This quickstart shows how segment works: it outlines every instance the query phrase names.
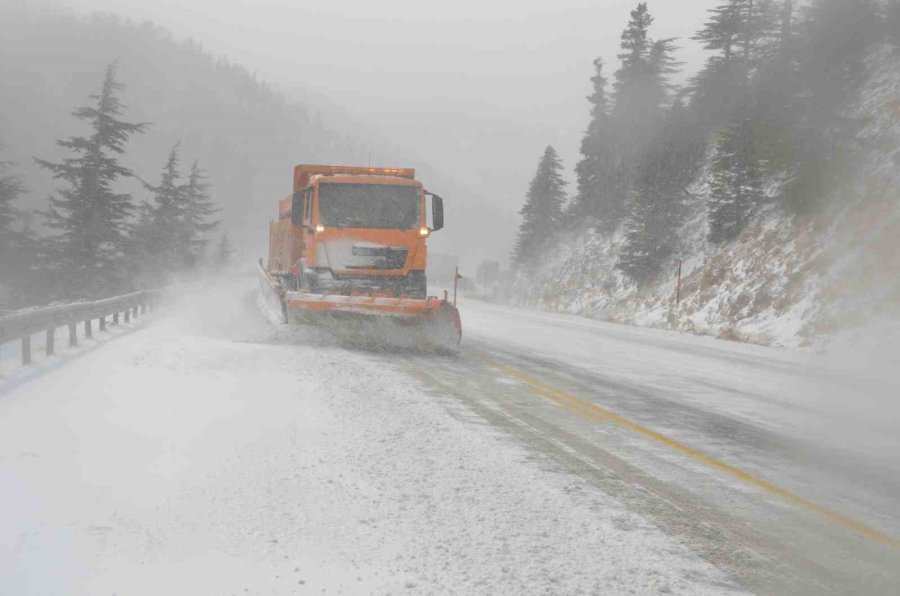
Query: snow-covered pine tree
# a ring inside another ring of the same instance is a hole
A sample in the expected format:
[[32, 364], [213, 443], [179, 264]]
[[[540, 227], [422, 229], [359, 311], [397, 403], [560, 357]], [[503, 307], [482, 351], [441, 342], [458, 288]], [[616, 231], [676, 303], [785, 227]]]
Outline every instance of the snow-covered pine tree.
[[523, 218], [513, 255], [513, 266], [523, 269], [536, 262], [542, 248], [546, 247], [560, 229], [566, 197], [565, 188], [566, 183], [561, 174], [563, 167], [560, 159], [552, 146], [548, 146], [541, 157], [536, 173], [530, 185], [525, 204], [520, 212]]
[[189, 268], [196, 266], [203, 256], [209, 241], [207, 236], [218, 227], [220, 222], [213, 219], [214, 214], [220, 211], [214, 204], [210, 196], [206, 173], [200, 166], [196, 159], [192, 164], [187, 182], [182, 186], [183, 214], [180, 226], [181, 235], [179, 243], [183, 252], [183, 264]]
[[678, 247], [678, 232], [683, 222], [685, 202], [688, 197], [687, 188], [695, 177], [702, 163], [706, 142], [705, 136], [681, 98], [677, 98], [668, 112], [662, 127], [645, 149], [641, 159], [631, 205], [631, 212], [626, 222], [626, 234], [616, 267], [639, 284], [652, 280], [669, 264]]
[[617, 163], [615, 156], [610, 150], [612, 145], [610, 136], [612, 132], [609, 128], [609, 103], [606, 90], [607, 81], [603, 73], [603, 60], [598, 58], [593, 61], [594, 73], [591, 79], [593, 91], [587, 98], [591, 105], [589, 125], [581, 142], [580, 150], [582, 158], [575, 167], [577, 182], [577, 193], [568, 210], [568, 218], [573, 222], [584, 222], [585, 218], [601, 220], [610, 215], [611, 210], [608, 181]]
[[710, 182], [710, 192], [708, 203], [709, 240], [714, 243], [723, 243], [736, 239], [763, 200], [764, 194], [763, 188], [765, 165], [759, 154], [756, 137], [755, 120], [751, 117], [744, 117], [729, 126], [723, 133], [716, 146]]
[[226, 268], [231, 264], [233, 259], [234, 249], [229, 241], [227, 232], [222, 235], [216, 247], [215, 264], [217, 268], [222, 269]]
[[126, 87], [116, 80], [116, 66], [114, 62], [107, 67], [100, 92], [90, 97], [94, 104], [76, 109], [72, 116], [89, 124], [92, 130], [90, 136], [79, 136], [57, 141], [58, 145], [73, 152], [74, 156], [57, 163], [36, 159], [37, 163], [67, 185], [51, 198], [47, 218], [48, 225], [59, 232], [52, 240], [51, 248], [59, 280], [64, 284], [63, 293], [70, 297], [102, 295], [121, 290], [127, 286], [128, 275], [124, 265], [128, 239], [129, 218], [134, 211], [130, 194], [115, 192], [114, 185], [119, 179], [133, 177], [133, 171], [117, 162], [131, 136], [145, 131], [147, 123], [131, 123], [120, 119], [124, 108], [118, 95]]
[[182, 230], [185, 212], [184, 187], [180, 182], [181, 174], [180, 170], [179, 143], [176, 143], [171, 149], [160, 175], [160, 182], [156, 185], [146, 184], [147, 189], [153, 193], [149, 214], [149, 226], [145, 229], [148, 253], [147, 258], [153, 262], [157, 273], [164, 274], [173, 273], [180, 269], [183, 262]]

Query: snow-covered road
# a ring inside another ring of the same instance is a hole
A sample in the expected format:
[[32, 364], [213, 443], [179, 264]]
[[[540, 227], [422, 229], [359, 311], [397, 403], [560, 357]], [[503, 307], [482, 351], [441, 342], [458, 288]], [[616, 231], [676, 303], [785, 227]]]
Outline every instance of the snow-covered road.
[[827, 356], [741, 344], [469, 301], [462, 304], [467, 341], [459, 360], [421, 365], [421, 375], [538, 451], [630, 505], [752, 590], [764, 593], [897, 593], [900, 588], [900, 407], [896, 354], [839, 353]]
[[[254, 307], [252, 279], [237, 278], [188, 299], [132, 330], [0, 379], [0, 594], [34, 594], [543, 593], [725, 593], [747, 589], [760, 592], [887, 591], [897, 585], [897, 547], [880, 539], [898, 535], [897, 417], [881, 400], [893, 377], [838, 373], [808, 356], [464, 301], [461, 306], [466, 340], [455, 358], [366, 352], [315, 341], [303, 330], [272, 327]], [[734, 475], [733, 469], [803, 499], [800, 503]], [[850, 390], [855, 408], [842, 407]], [[686, 445], [709, 460], [677, 449]]]

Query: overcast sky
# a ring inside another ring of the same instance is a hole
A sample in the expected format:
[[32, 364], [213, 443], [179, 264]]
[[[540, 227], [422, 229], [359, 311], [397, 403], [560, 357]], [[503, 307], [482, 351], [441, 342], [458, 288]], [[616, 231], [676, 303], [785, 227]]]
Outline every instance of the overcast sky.
[[[150, 19], [182, 36], [193, 36], [209, 50], [243, 64], [283, 89], [311, 88], [379, 129], [447, 176], [461, 171], [498, 213], [515, 214], [545, 144], [556, 145], [570, 173], [577, 157], [579, 140], [586, 123], [591, 60], [598, 55], [607, 60], [609, 75], [616, 67], [619, 36], [637, 0], [521, 0], [498, 2], [487, 0], [416, 1], [410, 0], [345, 0], [336, 2], [293, 0], [244, 2], [231, 0], [49, 0], [78, 11], [109, 10], [137, 20]], [[689, 38], [699, 26], [713, 0], [649, 0], [649, 8], [656, 19], [651, 33], [655, 38], [680, 37], [681, 57], [690, 73], [702, 62], [702, 52]], [[513, 233], [505, 231], [494, 252], [506, 252]], [[375, 156], [373, 162], [393, 165], [405, 156]]]

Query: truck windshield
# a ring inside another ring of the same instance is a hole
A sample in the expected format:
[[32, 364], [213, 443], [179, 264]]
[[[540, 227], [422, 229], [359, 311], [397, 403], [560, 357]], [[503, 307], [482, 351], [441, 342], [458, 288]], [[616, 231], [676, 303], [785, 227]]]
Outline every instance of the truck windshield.
[[332, 183], [319, 185], [319, 218], [322, 225], [333, 227], [408, 229], [420, 227], [419, 192], [418, 187], [368, 184]]

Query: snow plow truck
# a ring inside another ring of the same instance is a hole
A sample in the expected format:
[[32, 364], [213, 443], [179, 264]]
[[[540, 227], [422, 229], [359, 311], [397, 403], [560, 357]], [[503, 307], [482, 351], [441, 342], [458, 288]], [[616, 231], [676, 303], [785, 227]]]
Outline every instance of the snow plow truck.
[[[293, 193], [279, 202], [277, 220], [270, 221], [268, 262], [264, 264], [260, 258], [260, 292], [266, 306], [286, 323], [318, 325], [369, 344], [418, 349], [454, 350], [460, 344], [461, 324], [458, 309], [444, 297], [429, 296], [426, 276], [427, 238], [444, 226], [443, 198], [426, 191], [411, 168], [381, 168], [323, 165], [299, 165], [294, 168]], [[427, 214], [430, 201], [431, 225]]]

